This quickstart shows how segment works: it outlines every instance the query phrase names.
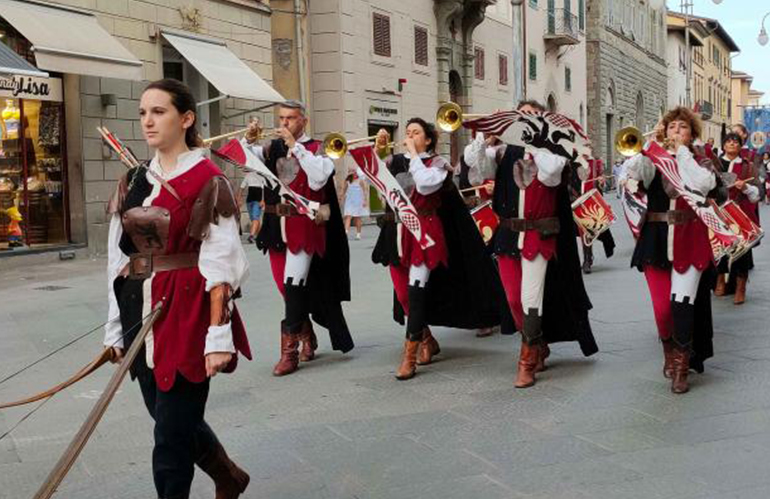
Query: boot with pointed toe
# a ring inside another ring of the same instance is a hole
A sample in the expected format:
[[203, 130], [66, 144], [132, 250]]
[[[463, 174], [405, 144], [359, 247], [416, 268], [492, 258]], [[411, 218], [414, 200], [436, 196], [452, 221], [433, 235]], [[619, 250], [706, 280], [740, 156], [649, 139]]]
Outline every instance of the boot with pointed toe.
[[396, 378], [400, 380], [407, 380], [413, 378], [416, 373], [417, 352], [421, 341], [414, 341], [406, 340], [404, 346], [401, 363], [396, 372]]
[[538, 357], [538, 361], [536, 367], [535, 372], [542, 372], [548, 368], [545, 364], [546, 359], [550, 356], [550, 349], [547, 343], [543, 343], [541, 346], [540, 353]]
[[665, 378], [669, 379], [673, 379], [673, 354], [674, 348], [672, 339], [662, 340], [664, 355], [664, 361], [663, 374]]
[[747, 278], [745, 277], [736, 277], [736, 288], [734, 298], [734, 305], [741, 305], [745, 303], [746, 296]]
[[531, 345], [522, 341], [516, 381], [514, 386], [517, 388], [527, 388], [532, 386], [536, 383], [535, 375], [540, 356], [541, 345], [537, 344]]
[[275, 366], [273, 372], [273, 376], [282, 376], [290, 374], [296, 371], [299, 365], [299, 346], [298, 335], [290, 333], [284, 329], [281, 334], [281, 356], [279, 361]]
[[302, 362], [307, 362], [312, 361], [315, 357], [315, 352], [318, 347], [318, 341], [313, 329], [312, 323], [308, 318], [303, 325], [303, 328], [299, 338], [301, 345], [299, 360]]
[[417, 365], [426, 365], [431, 363], [434, 356], [440, 354], [440, 347], [436, 339], [432, 335], [430, 329], [426, 328], [423, 334], [423, 338], [420, 342], [420, 345], [418, 349]]
[[689, 392], [689, 385], [688, 381], [689, 367], [690, 352], [689, 348], [681, 348], [677, 347], [673, 349], [672, 357], [673, 363], [673, 376], [672, 380], [671, 391], [676, 394], [683, 394]]
[[237, 499], [246, 489], [250, 481], [250, 476], [230, 459], [222, 445], [218, 441], [213, 450], [208, 453], [198, 460], [197, 464], [205, 473], [211, 477], [215, 484], [215, 499]]
[[716, 288], [715, 286], [714, 295], [720, 297], [725, 295], [726, 291], [726, 281], [725, 274], [720, 273], [717, 277]]

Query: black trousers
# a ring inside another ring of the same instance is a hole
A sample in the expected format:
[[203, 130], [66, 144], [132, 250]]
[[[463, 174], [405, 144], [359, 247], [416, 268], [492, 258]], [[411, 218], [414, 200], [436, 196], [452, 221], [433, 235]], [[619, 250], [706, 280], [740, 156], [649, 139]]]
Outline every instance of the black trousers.
[[217, 437], [204, 419], [204, 412], [209, 390], [209, 380], [199, 383], [191, 383], [178, 373], [172, 389], [165, 393], [158, 389], [152, 372], [137, 377], [146, 406], [155, 423], [154, 434], [155, 445], [152, 459], [154, 484], [159, 497], [163, 499], [188, 496], [193, 478], [195, 462], [218, 444]]

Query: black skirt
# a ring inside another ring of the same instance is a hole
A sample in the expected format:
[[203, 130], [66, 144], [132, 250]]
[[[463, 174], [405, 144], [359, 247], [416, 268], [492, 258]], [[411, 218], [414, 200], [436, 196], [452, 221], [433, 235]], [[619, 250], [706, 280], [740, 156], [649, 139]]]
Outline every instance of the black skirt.
[[640, 271], [644, 272], [644, 267], [650, 265], [657, 267], [666, 269], [671, 268], [671, 263], [668, 258], [668, 224], [665, 222], [646, 222], [643, 227], [639, 238], [636, 244], [632, 258], [631, 267], [635, 267]]
[[386, 221], [381, 218], [377, 221], [380, 228], [380, 232], [372, 253], [372, 259], [373, 263], [385, 266], [396, 265], [400, 265], [400, 258], [398, 253], [397, 238], [397, 233], [398, 227], [395, 221]]

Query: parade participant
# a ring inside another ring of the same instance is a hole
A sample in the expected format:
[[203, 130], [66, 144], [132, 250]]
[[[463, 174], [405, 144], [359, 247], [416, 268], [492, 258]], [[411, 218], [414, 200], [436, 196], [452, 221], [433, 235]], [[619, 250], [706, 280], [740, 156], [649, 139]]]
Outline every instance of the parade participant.
[[[412, 118], [407, 123], [404, 146], [408, 152], [387, 157], [384, 164], [403, 186], [418, 213], [422, 229], [435, 244], [423, 249], [412, 233], [396, 220], [395, 213], [389, 209], [381, 221], [381, 231], [372, 255], [373, 263], [389, 266], [394, 288], [394, 318], [403, 325], [406, 314], [406, 337], [401, 362], [395, 376], [402, 381], [414, 377], [417, 365], [429, 364], [441, 350], [428, 325], [473, 329], [499, 324], [500, 307], [498, 299], [502, 292], [494, 265], [475, 224], [452, 180], [449, 163], [435, 152], [439, 135], [434, 126], [419, 118]], [[387, 130], [379, 130], [376, 145], [381, 157], [390, 140]]]
[[251, 121], [243, 142], [257, 157], [293, 191], [311, 201], [320, 203], [319, 217], [315, 221], [297, 212], [293, 205], [282, 203], [277, 191], [264, 188], [265, 204], [263, 226], [257, 238], [257, 247], [268, 254], [275, 282], [285, 301], [285, 315], [281, 325], [281, 356], [273, 371], [274, 376], [281, 376], [296, 372], [300, 361], [307, 362], [314, 359], [318, 344], [310, 317], [318, 324], [329, 329], [333, 349], [346, 352], [354, 347], [341, 307], [341, 302], [350, 300], [349, 250], [340, 212], [333, 174], [334, 165], [331, 159], [323, 155], [321, 143], [305, 135], [307, 120], [304, 103], [296, 101], [287, 101], [279, 105], [279, 128], [275, 131], [281, 137], [261, 145], [255, 144], [262, 132], [258, 121]]
[[345, 183], [345, 190], [343, 194], [344, 202], [344, 225], [346, 234], [349, 234], [351, 222], [354, 222], [356, 230], [355, 239], [360, 241], [363, 223], [363, 218], [369, 216], [369, 201], [368, 197], [369, 189], [363, 172], [359, 172], [360, 168], [356, 168], [355, 170], [349, 173]]
[[248, 243], [254, 243], [256, 237], [260, 230], [261, 226], [262, 210], [264, 206], [263, 195], [263, 183], [260, 177], [254, 172], [248, 172], [242, 181], [238, 195], [239, 206], [243, 199], [243, 192], [246, 191], [246, 206], [250, 221]]
[[111, 215], [108, 244], [109, 320], [103, 344], [114, 349], [119, 361], [137, 333], [143, 316], [160, 303], [163, 309], [130, 373], [138, 380], [146, 407], [155, 422], [152, 463], [155, 486], [160, 499], [188, 499], [196, 464], [216, 481], [216, 499], [235, 499], [243, 493], [250, 477], [230, 460], [221, 444], [204, 419], [211, 378], [219, 372], [230, 372], [236, 368], [237, 352], [252, 358], [244, 326], [232, 300], [248, 274], [248, 264], [240, 241], [237, 206], [229, 182], [217, 166], [205, 157], [196, 129], [196, 103], [188, 88], [179, 81], [167, 79], [150, 83], [141, 96], [139, 113], [143, 133], [149, 147], [156, 151], [153, 161], [129, 171], [121, 180], [108, 208]]
[[[648, 201], [646, 219], [636, 243], [631, 265], [645, 274], [652, 300], [657, 327], [664, 351], [664, 376], [672, 379], [671, 391], [678, 394], [689, 391], [688, 372], [690, 367], [702, 373], [704, 360], [713, 355], [711, 340], [713, 335], [709, 286], [713, 279], [702, 278], [704, 272], [713, 268], [714, 262], [707, 228], [682, 196], [680, 196], [646, 156], [639, 154], [626, 161], [624, 165], [627, 189], [636, 186], [646, 193]], [[692, 146], [693, 140], [701, 136], [701, 122], [691, 110], [679, 106], [666, 114], [658, 128], [661, 139], [675, 157], [685, 188], [705, 194], [714, 191], [717, 181], [710, 161], [700, 154], [695, 155]]]
[[[515, 387], [525, 388], [535, 384], [535, 374], [545, 368], [545, 360], [550, 352], [548, 344], [561, 341], [579, 341], [584, 354], [591, 355], [598, 350], [588, 322], [588, 311], [591, 307], [582, 279], [576, 241], [577, 234], [573, 220], [566, 180], [570, 171], [565, 171], [566, 159], [541, 149], [525, 152], [523, 147], [511, 145], [492, 145], [494, 139], [486, 139], [480, 133], [466, 149], [464, 156], [471, 169], [475, 184], [491, 177], [495, 179], [493, 208], [501, 220], [492, 241], [492, 247], [498, 259], [500, 275], [514, 320], [523, 335]], [[545, 109], [536, 101], [523, 101], [517, 109], [525, 113], [543, 113]]]
[[[736, 175], [736, 179], [728, 191], [730, 200], [734, 201], [751, 220], [758, 225], [757, 206], [760, 197], [757, 179], [751, 179], [754, 175], [754, 168], [740, 156], [744, 140], [735, 132], [726, 135], [723, 145], [724, 152], [720, 159], [720, 166], [722, 171]], [[731, 264], [729, 266], [727, 257], [723, 258], [718, 267], [717, 285], [714, 292], [715, 296], [723, 296], [734, 291], [734, 304], [739, 305], [745, 302], [747, 284], [749, 271], [753, 266], [753, 255], [751, 249]], [[727, 281], [732, 289], [728, 290]]]
[[770, 152], [764, 152], [762, 157], [761, 170], [764, 174], [764, 195], [766, 204], [770, 204]]

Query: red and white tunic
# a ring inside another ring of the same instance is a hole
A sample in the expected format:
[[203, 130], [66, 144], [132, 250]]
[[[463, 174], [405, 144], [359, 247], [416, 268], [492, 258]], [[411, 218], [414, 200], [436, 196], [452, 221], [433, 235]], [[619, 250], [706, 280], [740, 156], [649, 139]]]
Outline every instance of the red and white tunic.
[[[535, 220], [557, 217], [557, 203], [558, 187], [561, 182], [563, 170], [566, 164], [565, 158], [539, 150], [527, 155], [527, 160], [534, 162], [537, 172], [522, 191], [519, 200], [519, 212], [521, 217], [527, 220]], [[519, 234], [519, 247], [522, 257], [531, 261], [535, 259], [539, 253], [547, 260], [551, 260], [556, 254], [557, 239], [555, 236], [545, 237], [537, 230], [527, 230]]]
[[[239, 229], [235, 216], [220, 217], [217, 223], [210, 224], [208, 237], [201, 241], [191, 238], [187, 233], [193, 207], [201, 191], [213, 177], [223, 175], [220, 169], [204, 155], [204, 149], [195, 149], [179, 156], [176, 168], [168, 175], [162, 171], [157, 154], [150, 164], [149, 169], [166, 180], [181, 198], [181, 203], [150, 173], [146, 177], [152, 188], [150, 195], [145, 198], [142, 205], [164, 208], [170, 212], [169, 233], [164, 255], [199, 252], [198, 267], [153, 273], [143, 284], [145, 317], [159, 302], [163, 302], [163, 312], [146, 339], [147, 365], [153, 369], [158, 387], [164, 391], [171, 389], [178, 371], [188, 380], [195, 383], [206, 380], [205, 355], [214, 352], [240, 352], [250, 359], [251, 354], [243, 324], [237, 310], [233, 309], [230, 323], [220, 326], [210, 326], [210, 304], [208, 291], [220, 284], [229, 284], [235, 292], [247, 278], [249, 265], [240, 240]], [[109, 306], [104, 345], [123, 348], [122, 331], [118, 302], [113, 290], [113, 283], [130, 260], [119, 247], [123, 230], [120, 213], [114, 213], [110, 222], [108, 245], [108, 286]]]

